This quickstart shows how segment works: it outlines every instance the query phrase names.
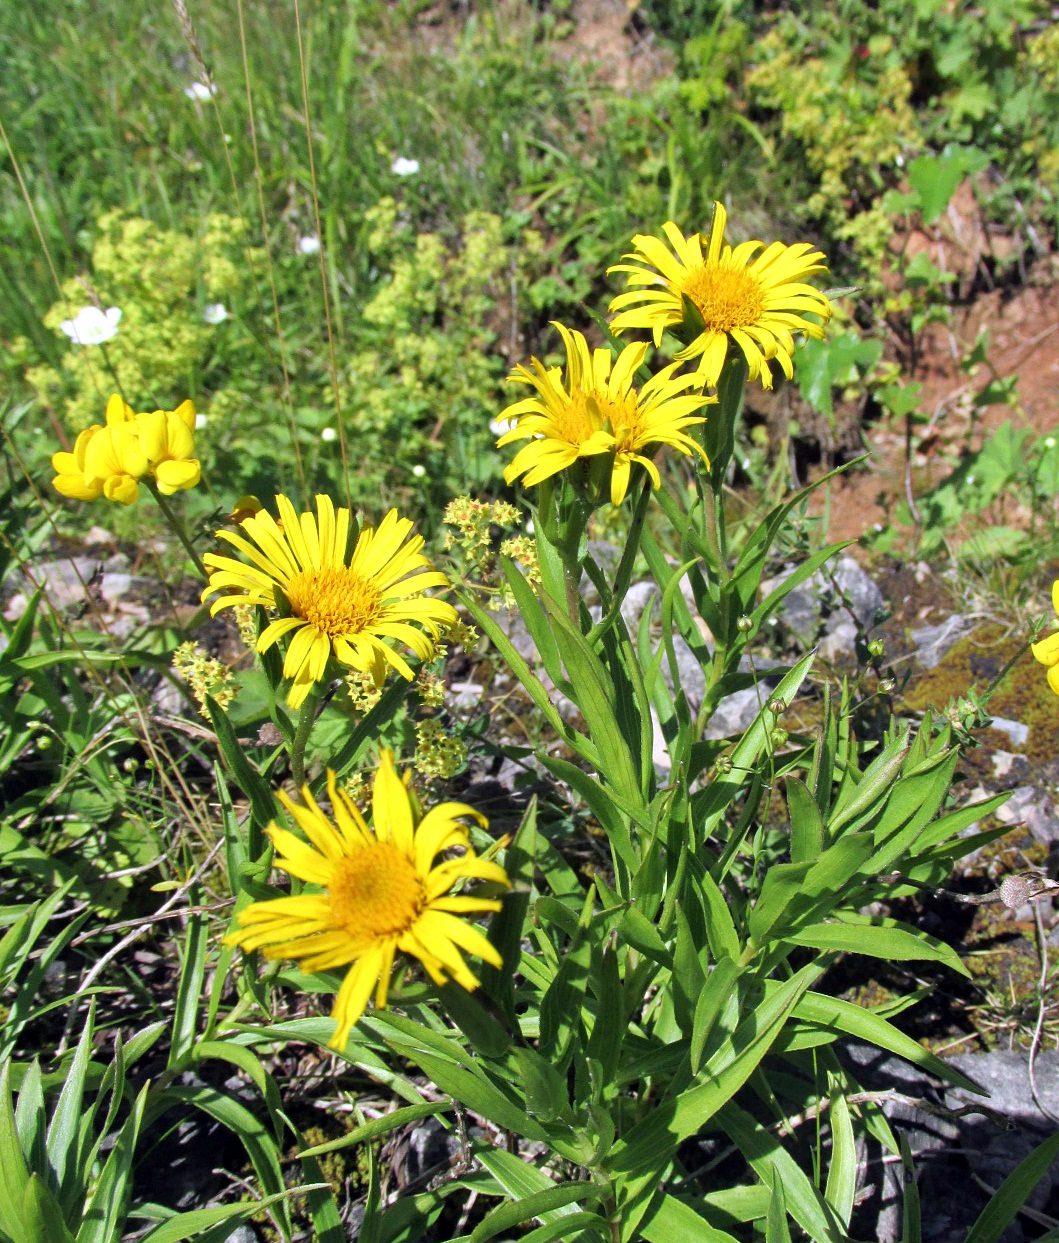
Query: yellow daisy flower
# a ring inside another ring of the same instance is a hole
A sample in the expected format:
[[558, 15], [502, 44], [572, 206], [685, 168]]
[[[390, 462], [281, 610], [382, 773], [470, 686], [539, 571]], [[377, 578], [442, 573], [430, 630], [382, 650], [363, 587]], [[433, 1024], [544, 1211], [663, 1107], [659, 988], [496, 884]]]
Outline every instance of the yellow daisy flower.
[[[464, 962], [463, 953], [471, 954], [498, 968], [503, 964], [497, 951], [481, 932], [456, 916], [500, 910], [500, 901], [449, 892], [463, 880], [479, 879], [508, 887], [505, 869], [474, 854], [464, 818], [488, 827], [485, 818], [465, 803], [443, 802], [422, 815], [417, 801], [395, 771], [392, 752], [384, 750], [373, 788], [372, 828], [328, 771], [328, 790], [335, 820], [328, 819], [305, 786], [302, 806], [280, 793], [279, 798], [309, 842], [274, 824], [267, 831], [276, 849], [274, 865], [314, 887], [312, 892], [253, 903], [237, 914], [238, 926], [224, 940], [247, 951], [260, 949], [270, 959], [291, 958], [309, 973], [350, 966], [332, 1006], [337, 1026], [329, 1047], [341, 1051], [374, 990], [376, 1007], [385, 1007], [396, 952], [418, 959], [432, 980], [439, 985], [451, 980], [471, 991], [480, 983]], [[436, 861], [438, 855], [456, 849], [461, 853]]]
[[554, 322], [564, 342], [567, 359], [565, 376], [559, 367], [547, 368], [536, 358], [514, 368], [508, 380], [534, 388], [537, 394], [510, 405], [499, 415], [501, 422], [517, 419], [516, 426], [497, 439], [498, 448], [520, 440], [528, 440], [503, 473], [506, 483], [524, 475], [525, 486], [535, 486], [584, 458], [611, 453], [610, 492], [612, 504], [620, 505], [628, 488], [632, 463], [637, 462], [646, 470], [656, 488], [661, 484], [658, 469], [645, 451], [656, 445], [668, 445], [684, 454], [698, 453], [708, 467], [705, 451], [684, 429], [704, 423], [706, 418], [691, 413], [717, 399], [684, 391], [699, 385], [694, 374], [676, 376], [677, 362], [665, 367], [637, 390], [632, 382], [648, 351], [647, 343], [629, 344], [615, 359], [608, 348], [590, 350], [584, 335]]
[[413, 523], [391, 509], [377, 529], [361, 527], [351, 555], [346, 554], [352, 518], [348, 508], [335, 509], [328, 496], [316, 496], [316, 514], [297, 513], [287, 496], [276, 497], [279, 522], [263, 509], [240, 522], [242, 534], [221, 530], [216, 533], [250, 562], [210, 553], [202, 559], [211, 572], [203, 598], [218, 592], [226, 593], [211, 603], [211, 616], [226, 607], [259, 605], [271, 612], [284, 611], [270, 622], [257, 639], [257, 651], [266, 652], [281, 636], [290, 635], [283, 668], [284, 677], [293, 680], [286, 699], [291, 708], [300, 708], [314, 684], [324, 679], [331, 656], [340, 663], [371, 674], [381, 685], [387, 663], [411, 681], [413, 671], [387, 640], [398, 640], [423, 662], [431, 657], [440, 632], [458, 619], [452, 604], [422, 594], [430, 588], [449, 588], [449, 580], [422, 556], [423, 537], [410, 535]]
[[687, 238], [671, 220], [662, 225], [669, 247], [658, 236], [638, 235], [633, 238], [634, 251], [608, 271], [627, 273], [628, 290], [612, 299], [609, 310], [618, 313], [610, 325], [615, 333], [641, 328], [651, 330], [657, 347], [665, 329], [681, 325], [694, 336], [676, 356], [679, 361], [699, 358], [697, 370], [703, 384], [716, 387], [731, 343], [745, 356], [750, 380], [758, 379], [765, 390], [773, 387], [769, 360], [775, 360], [789, 380], [793, 375], [794, 331], [820, 340], [824, 327], [805, 316], [808, 312], [828, 321], [832, 308], [827, 296], [804, 281], [812, 273], [826, 271], [823, 253], [804, 242], [793, 245], [748, 241], [733, 247], [725, 243], [726, 210], [717, 202], [712, 228], [705, 239], [696, 233]]
[[[1055, 631], [1036, 643], [1031, 644], [1031, 651], [1036, 660], [1047, 667], [1047, 680], [1052, 691], [1059, 696], [1059, 631]], [[1059, 578], [1053, 582], [1052, 591], [1053, 610], [1059, 618]]]

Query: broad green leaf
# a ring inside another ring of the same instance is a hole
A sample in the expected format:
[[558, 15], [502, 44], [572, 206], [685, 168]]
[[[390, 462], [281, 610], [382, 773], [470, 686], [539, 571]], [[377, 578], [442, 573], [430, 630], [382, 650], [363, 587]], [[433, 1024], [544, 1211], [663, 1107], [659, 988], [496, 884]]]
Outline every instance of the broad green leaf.
[[636, 907], [630, 906], [622, 915], [618, 930], [619, 940], [626, 942], [657, 963], [668, 968], [673, 966], [672, 954], [659, 934], [655, 925]]
[[966, 1237], [965, 1243], [996, 1243], [1031, 1193], [1059, 1155], [1059, 1132], [1051, 1136], [1038, 1146], [1006, 1177], [972, 1226]]
[[749, 914], [748, 929], [752, 941], [757, 945], [764, 945], [770, 938], [770, 934], [781, 935], [785, 926], [791, 922], [793, 900], [803, 893], [807, 876], [814, 865], [812, 859], [797, 863], [775, 864], [768, 869], [759, 897]]
[[527, 1110], [536, 1118], [545, 1123], [551, 1122], [563, 1117], [571, 1117], [566, 1079], [551, 1063], [529, 1047], [519, 1047], [512, 1050], [512, 1060], [525, 1096]]

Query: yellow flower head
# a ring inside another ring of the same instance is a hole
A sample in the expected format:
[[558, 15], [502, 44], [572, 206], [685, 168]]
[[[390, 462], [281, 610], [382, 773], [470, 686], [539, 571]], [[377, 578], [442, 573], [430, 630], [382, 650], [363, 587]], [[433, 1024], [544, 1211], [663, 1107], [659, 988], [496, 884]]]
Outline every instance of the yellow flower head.
[[337, 786], [334, 773], [328, 772], [328, 789], [334, 820], [325, 815], [305, 787], [301, 806], [280, 792], [279, 798], [308, 841], [274, 824], [267, 831], [276, 849], [275, 866], [313, 887], [311, 892], [253, 903], [237, 914], [238, 927], [227, 936], [226, 943], [248, 951], [260, 949], [270, 959], [291, 958], [309, 973], [349, 967], [332, 1008], [337, 1027], [329, 1046], [341, 1051], [374, 990], [376, 1007], [385, 1007], [395, 954], [400, 953], [419, 960], [432, 980], [439, 985], [451, 980], [471, 991], [480, 983], [463, 960], [466, 952], [498, 968], [503, 964], [497, 951], [481, 932], [457, 916], [500, 910], [499, 900], [449, 893], [460, 881], [477, 879], [508, 887], [509, 881], [503, 867], [475, 855], [464, 820], [470, 818], [486, 828], [487, 820], [465, 803], [441, 803], [422, 816], [417, 801], [395, 771], [392, 753], [384, 750], [374, 782], [371, 828], [346, 792]]
[[62, 495], [72, 499], [87, 501], [97, 499], [103, 494], [103, 481], [86, 475], [86, 456], [88, 444], [102, 428], [100, 424], [95, 424], [78, 434], [72, 452], [61, 451], [52, 455], [52, 467], [57, 472], [52, 482], [56, 490]]
[[101, 485], [102, 495], [108, 500], [127, 505], [136, 500], [138, 493], [138, 482], [148, 473], [149, 463], [139, 438], [133, 411], [119, 395], [115, 394], [109, 399], [106, 410], [106, 425], [98, 429], [86, 443], [84, 457], [86, 486]]
[[173, 411], [157, 411], [137, 415], [135, 421], [140, 442], [149, 461], [151, 473], [156, 479], [159, 492], [168, 495], [193, 487], [199, 482], [201, 475], [200, 462], [194, 458], [194, 443], [195, 409], [191, 400], [186, 400]]
[[[1031, 651], [1036, 660], [1047, 667], [1047, 680], [1053, 692], [1059, 695], [1059, 631], [1055, 631], [1038, 642], [1031, 644]], [[1053, 610], [1059, 618], [1059, 578], [1053, 582], [1052, 591]]]
[[199, 462], [193, 458], [195, 410], [190, 400], [183, 402], [176, 410], [137, 414], [117, 393], [108, 400], [105, 425], [94, 424], [79, 435], [72, 451], [53, 454], [52, 464], [56, 472], [53, 485], [62, 495], [80, 500], [106, 499], [128, 505], [137, 499], [139, 481], [149, 475], [155, 479], [159, 491], [167, 495], [197, 485], [201, 472]]
[[627, 492], [633, 461], [643, 466], [656, 487], [660, 485], [658, 469], [644, 451], [663, 443], [687, 455], [696, 452], [708, 464], [704, 449], [685, 432], [687, 428], [704, 423], [705, 417], [692, 414], [716, 398], [685, 392], [699, 384], [692, 373], [676, 377], [677, 362], [662, 369], [637, 390], [632, 382], [648, 351], [647, 343], [630, 344], [615, 359], [608, 348], [591, 350], [582, 334], [555, 323], [566, 348], [565, 378], [560, 367], [547, 368], [536, 358], [515, 368], [508, 379], [536, 389], [536, 395], [514, 403], [502, 412], [500, 420], [518, 419], [516, 426], [498, 439], [498, 448], [520, 440], [528, 440], [503, 473], [506, 483], [524, 475], [525, 486], [534, 486], [569, 467], [582, 458], [611, 454], [610, 491], [612, 504], [619, 505]]
[[377, 528], [361, 528], [351, 555], [346, 553], [352, 523], [349, 509], [336, 509], [328, 496], [316, 496], [316, 513], [298, 513], [287, 496], [276, 497], [279, 522], [263, 509], [240, 522], [242, 534], [222, 530], [216, 533], [245, 557], [246, 561], [210, 553], [202, 559], [212, 572], [202, 599], [221, 591], [225, 593], [211, 603], [211, 615], [226, 607], [257, 604], [272, 613], [283, 611], [264, 628], [257, 641], [257, 651], [264, 652], [285, 634], [290, 636], [283, 668], [284, 677], [293, 679], [286, 701], [293, 709], [301, 706], [314, 684], [324, 679], [332, 655], [341, 664], [369, 673], [381, 684], [387, 663], [409, 680], [414, 675], [403, 657], [390, 646], [389, 639], [405, 645], [421, 660], [429, 659], [442, 630], [458, 620], [452, 604], [422, 594], [430, 588], [449, 588], [449, 580], [422, 556], [423, 537], [410, 535], [413, 522], [391, 510]]
[[794, 331], [822, 339], [823, 326], [805, 317], [808, 312], [828, 321], [832, 306], [824, 294], [804, 281], [809, 274], [826, 270], [823, 253], [804, 242], [793, 245], [748, 241], [733, 247], [724, 242], [726, 210], [717, 202], [712, 228], [707, 238], [694, 234], [686, 238], [672, 221], [662, 225], [669, 246], [656, 236], [638, 235], [633, 238], [634, 252], [623, 257], [631, 261], [613, 266], [609, 271], [627, 273], [627, 291], [613, 298], [609, 310], [618, 313], [610, 325], [615, 333], [641, 328], [651, 330], [657, 347], [665, 329], [683, 325], [686, 335], [695, 335], [675, 357], [680, 361], [699, 358], [697, 372], [702, 383], [716, 387], [731, 343], [741, 351], [747, 361], [749, 380], [759, 380], [764, 389], [773, 387], [769, 360], [775, 360], [789, 380], [793, 375]]

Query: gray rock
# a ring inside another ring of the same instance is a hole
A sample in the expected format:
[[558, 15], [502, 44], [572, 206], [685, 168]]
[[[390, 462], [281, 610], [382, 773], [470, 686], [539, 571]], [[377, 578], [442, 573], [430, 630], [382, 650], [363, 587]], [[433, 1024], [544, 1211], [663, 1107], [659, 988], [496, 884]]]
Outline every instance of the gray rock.
[[235, 1228], [225, 1239], [225, 1243], [258, 1243], [258, 1237], [253, 1229], [246, 1223]]
[[1029, 737], [1029, 726], [1021, 722], [1002, 717], [992, 717], [989, 727], [1006, 734], [1011, 740], [1014, 746], [1019, 747], [1025, 744]]
[[759, 688], [751, 687], [733, 693], [721, 701], [703, 732], [703, 739], [716, 740], [742, 734], [751, 724], [763, 705], [768, 702], [769, 690], [764, 684]]
[[[1027, 1054], [1013, 1050], [996, 1050], [986, 1053], [967, 1053], [954, 1056], [948, 1060], [971, 1079], [990, 1093], [986, 1103], [990, 1109], [1017, 1123], [1023, 1123], [1050, 1132], [1055, 1124], [1040, 1110], [1030, 1091]], [[1038, 1054], [1035, 1064], [1035, 1078], [1038, 1096], [1045, 1109], [1059, 1117], [1059, 1051], [1048, 1050]], [[960, 1089], [949, 1089], [945, 1098], [958, 1107], [976, 1099]]]
[[1059, 844], [1059, 816], [1051, 796], [1038, 787], [1031, 785], [1020, 785], [1013, 790], [1007, 802], [997, 809], [994, 816], [1003, 823], [1014, 824], [1023, 823], [1033, 838], [1049, 847]]
[[[819, 642], [821, 654], [830, 661], [839, 656], [853, 654], [858, 633], [869, 630], [884, 607], [885, 601], [879, 588], [853, 557], [841, 556], [829, 569], [819, 571], [791, 590], [780, 605], [779, 619], [803, 645], [810, 646]], [[795, 566], [761, 583], [761, 596], [765, 597], [781, 585], [795, 571]]]
[[909, 637], [916, 647], [915, 657], [924, 668], [933, 669], [938, 665], [950, 649], [973, 628], [973, 623], [965, 616], [953, 613], [938, 625], [925, 626], [911, 630]]

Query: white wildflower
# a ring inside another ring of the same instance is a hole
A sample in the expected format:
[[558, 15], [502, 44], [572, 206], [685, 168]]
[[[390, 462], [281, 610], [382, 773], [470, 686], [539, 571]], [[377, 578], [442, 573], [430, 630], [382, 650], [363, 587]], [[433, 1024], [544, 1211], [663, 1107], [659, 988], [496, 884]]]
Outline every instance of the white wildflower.
[[395, 158], [391, 165], [391, 172], [395, 175], [401, 177], [413, 176], [419, 173], [420, 169], [420, 164], [418, 160], [399, 156]]
[[104, 310], [94, 306], [86, 306], [77, 312], [73, 319], [61, 321], [60, 330], [75, 343], [84, 346], [100, 345], [112, 339], [118, 333], [118, 324], [122, 317], [122, 311], [116, 307], [110, 307]]
[[305, 255], [312, 255], [318, 253], [320, 249], [320, 241], [318, 236], [314, 235], [306, 235], [299, 238], [297, 242], [297, 249], [300, 254]]
[[216, 95], [216, 86], [207, 84], [198, 81], [194, 81], [184, 88], [185, 96], [196, 102], [206, 102]]
[[324, 427], [321, 433], [321, 440], [325, 442], [334, 442], [337, 438], [337, 430], [333, 427]]
[[209, 325], [216, 325], [222, 323], [229, 317], [229, 313], [223, 303], [212, 303], [205, 306], [203, 312], [203, 320]]

